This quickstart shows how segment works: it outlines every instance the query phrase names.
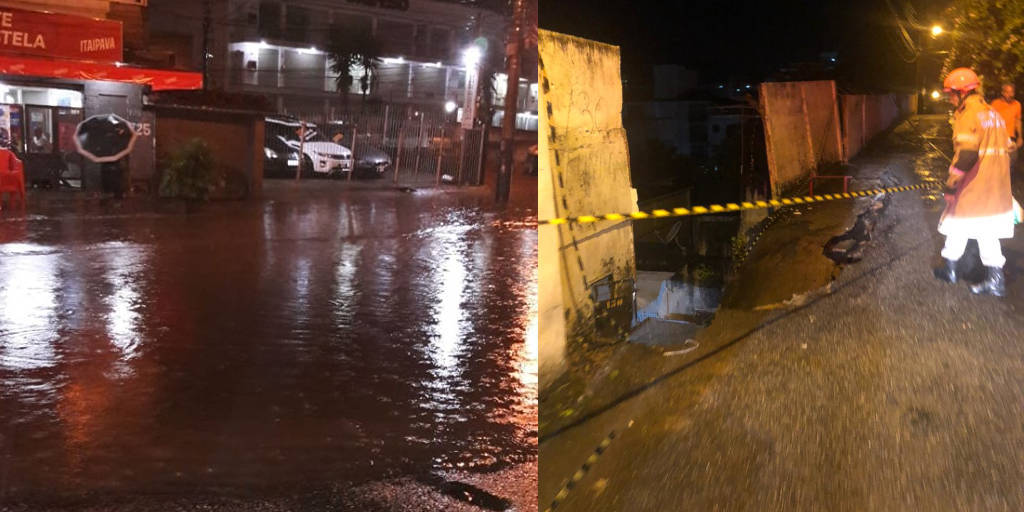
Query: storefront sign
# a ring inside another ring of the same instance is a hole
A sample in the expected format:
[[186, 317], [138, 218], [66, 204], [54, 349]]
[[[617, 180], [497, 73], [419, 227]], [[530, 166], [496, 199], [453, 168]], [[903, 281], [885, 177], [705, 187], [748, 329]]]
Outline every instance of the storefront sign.
[[6, 8], [0, 8], [0, 53], [44, 56], [110, 62], [120, 61], [122, 57], [123, 40], [121, 23], [117, 21]]
[[8, 56], [0, 54], [0, 74], [21, 75], [82, 80], [97, 80], [125, 82], [151, 86], [154, 91], [169, 89], [202, 89], [202, 74], [194, 72], [148, 69], [85, 61], [65, 61]]

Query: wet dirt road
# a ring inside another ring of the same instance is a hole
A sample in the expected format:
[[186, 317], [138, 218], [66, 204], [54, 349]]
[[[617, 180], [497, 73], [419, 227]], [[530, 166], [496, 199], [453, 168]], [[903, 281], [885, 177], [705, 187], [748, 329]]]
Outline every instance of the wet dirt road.
[[[619, 435], [561, 503], [559, 511], [661, 510], [782, 511], [803, 510], [1024, 511], [1024, 416], [1019, 405], [1024, 399], [1024, 315], [1024, 228], [1018, 226], [1016, 238], [1003, 241], [1009, 292], [1006, 298], [971, 295], [965, 282], [953, 285], [935, 279], [943, 237], [935, 231], [944, 203], [919, 192], [889, 194], [860, 260], [844, 265], [828, 285], [813, 290], [775, 289], [822, 269], [824, 236], [810, 228], [803, 235], [785, 226], [822, 226], [827, 209], [804, 207], [801, 214], [770, 229], [750, 256], [739, 278], [750, 301], [735, 301], [720, 309], [710, 327], [697, 336], [697, 350], [669, 358], [648, 347], [624, 346], [606, 367], [591, 371], [589, 409], [573, 402], [574, 413], [561, 419], [542, 402], [540, 502], [543, 510], [610, 431]], [[951, 129], [943, 116], [918, 116], [881, 136], [852, 161], [855, 189], [917, 183], [925, 177], [945, 181], [949, 162], [924, 142], [923, 135], [950, 155]], [[785, 244], [792, 247], [791, 258], [763, 271]], [[977, 261], [976, 251], [964, 257], [964, 271]], [[965, 281], [981, 277], [967, 270]], [[818, 242], [801, 248], [812, 235]]]
[[[331, 183], [269, 184], [264, 201], [212, 205], [189, 215], [92, 206], [30, 210], [27, 219], [0, 218], [0, 505], [34, 508], [146, 502], [147, 497], [228, 496], [235, 500], [318, 494], [329, 506], [356, 499], [347, 490], [363, 484], [404, 478], [439, 492], [451, 491], [450, 475], [496, 474], [536, 461], [536, 246], [535, 203], [496, 209], [489, 196], [363, 188]], [[484, 496], [493, 508], [537, 499], [529, 496], [501, 496], [472, 487], [463, 496]]]

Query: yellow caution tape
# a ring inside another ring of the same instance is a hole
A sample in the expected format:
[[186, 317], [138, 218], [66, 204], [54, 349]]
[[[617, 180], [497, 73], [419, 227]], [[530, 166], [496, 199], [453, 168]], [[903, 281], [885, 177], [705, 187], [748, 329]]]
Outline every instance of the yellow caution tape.
[[[569, 494], [579, 483], [590, 470], [599, 457], [604, 453], [615, 439], [617, 434], [613, 429], [598, 445], [584, 463], [561, 488], [548, 507], [544, 512], [551, 512], [558, 508], [565, 500]], [[625, 428], [631, 428], [634, 424], [633, 420], [629, 420]]]
[[810, 196], [782, 198], [763, 201], [732, 203], [728, 203], [724, 205], [714, 204], [706, 206], [680, 207], [670, 209], [658, 209], [647, 212], [643, 211], [624, 213], [610, 213], [599, 215], [584, 215], [573, 217], [552, 218], [538, 221], [538, 225], [583, 224], [607, 220], [620, 220], [629, 219], [638, 220], [701, 215], [749, 210], [814, 203], [916, 190], [934, 189], [940, 186], [935, 182], [930, 180], [921, 184]]

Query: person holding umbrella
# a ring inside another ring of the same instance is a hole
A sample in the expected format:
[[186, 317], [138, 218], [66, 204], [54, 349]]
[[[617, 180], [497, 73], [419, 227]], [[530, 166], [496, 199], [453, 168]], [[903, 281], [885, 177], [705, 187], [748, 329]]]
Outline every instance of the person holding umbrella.
[[76, 129], [74, 140], [78, 152], [93, 162], [101, 164], [101, 175], [104, 192], [113, 192], [115, 198], [122, 199], [124, 194], [127, 157], [132, 150], [137, 137], [135, 130], [130, 122], [114, 114], [105, 114], [91, 117], [81, 122]]
[[1005, 295], [1005, 281], [1003, 271], [1005, 260], [1000, 248], [1000, 239], [1013, 237], [1015, 220], [1010, 178], [1009, 136], [1001, 115], [986, 103], [979, 92], [980, 80], [974, 72], [967, 68], [957, 68], [950, 72], [944, 80], [944, 89], [949, 95], [949, 100], [955, 107], [953, 126], [954, 159], [949, 169], [947, 204], [939, 222], [938, 231], [947, 237], [941, 253], [946, 267], [938, 271], [939, 277], [954, 284], [957, 280], [956, 265], [965, 250], [969, 238], [977, 240], [981, 260], [986, 270], [985, 281], [970, 287], [973, 294]]

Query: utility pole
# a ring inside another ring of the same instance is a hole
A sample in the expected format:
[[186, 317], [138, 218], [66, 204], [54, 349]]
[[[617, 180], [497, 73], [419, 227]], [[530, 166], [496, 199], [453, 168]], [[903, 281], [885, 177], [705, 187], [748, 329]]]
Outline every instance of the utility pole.
[[507, 202], [509, 198], [511, 182], [514, 166], [514, 146], [515, 126], [518, 98], [520, 63], [520, 54], [522, 43], [524, 14], [526, 0], [513, 0], [513, 17], [507, 40], [506, 51], [506, 66], [507, 82], [502, 129], [502, 137], [500, 145], [500, 162], [496, 190], [496, 201], [500, 203]]
[[203, 90], [208, 90], [208, 66], [209, 44], [209, 33], [211, 22], [211, 13], [210, 0], [204, 0], [203, 34], [202, 55], [202, 80]]
[[[477, 169], [478, 177], [476, 185], [481, 185], [484, 183], [486, 155], [491, 125], [493, 122], [493, 115], [494, 111], [493, 102], [493, 97], [490, 97], [490, 105], [483, 105], [482, 98], [481, 88], [478, 87], [474, 93], [475, 111], [479, 117], [482, 112], [480, 131], [480, 156]], [[475, 37], [478, 42], [483, 36], [483, 20], [484, 12], [481, 8], [478, 12], [476, 20]], [[493, 88], [493, 73], [488, 73], [486, 77], [488, 79], [482, 87]], [[489, 71], [493, 69], [493, 63], [488, 63], [486, 67]], [[485, 52], [483, 59], [488, 60], [490, 54]], [[478, 73], [482, 70], [478, 69]]]

